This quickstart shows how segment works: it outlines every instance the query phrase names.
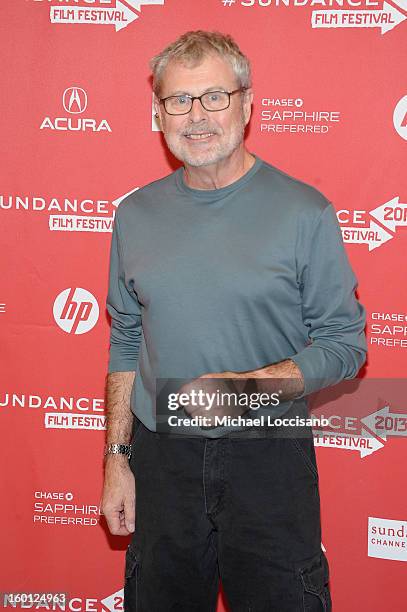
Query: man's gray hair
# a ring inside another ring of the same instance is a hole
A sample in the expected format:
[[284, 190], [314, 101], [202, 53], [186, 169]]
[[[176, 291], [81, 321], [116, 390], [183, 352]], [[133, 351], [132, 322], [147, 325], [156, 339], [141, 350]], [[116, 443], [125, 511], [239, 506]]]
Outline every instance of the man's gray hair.
[[186, 32], [162, 51], [151, 59], [150, 64], [153, 75], [153, 91], [159, 98], [161, 90], [163, 72], [170, 61], [177, 61], [185, 64], [194, 66], [199, 64], [208, 54], [215, 53], [230, 63], [237, 79], [238, 87], [247, 88], [251, 87], [251, 69], [249, 60], [241, 51], [236, 43], [231, 36], [215, 31], [212, 32], [200, 30]]

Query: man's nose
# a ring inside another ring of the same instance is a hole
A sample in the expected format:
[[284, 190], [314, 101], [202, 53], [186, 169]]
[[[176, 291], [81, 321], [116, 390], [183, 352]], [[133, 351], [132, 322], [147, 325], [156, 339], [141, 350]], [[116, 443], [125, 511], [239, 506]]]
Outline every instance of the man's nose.
[[189, 116], [191, 122], [198, 122], [202, 120], [207, 118], [206, 112], [201, 103], [199, 99], [195, 99], [192, 103], [192, 107], [190, 111]]

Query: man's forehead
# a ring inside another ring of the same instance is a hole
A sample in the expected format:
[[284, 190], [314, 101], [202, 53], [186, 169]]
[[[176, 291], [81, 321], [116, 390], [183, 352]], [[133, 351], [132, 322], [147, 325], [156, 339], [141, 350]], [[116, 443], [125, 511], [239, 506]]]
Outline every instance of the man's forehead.
[[226, 88], [233, 87], [236, 83], [236, 78], [230, 63], [217, 55], [209, 54], [199, 62], [172, 60], [168, 63], [163, 73], [161, 83], [161, 90], [164, 96], [174, 93], [195, 93], [198, 89], [200, 93], [213, 88]]

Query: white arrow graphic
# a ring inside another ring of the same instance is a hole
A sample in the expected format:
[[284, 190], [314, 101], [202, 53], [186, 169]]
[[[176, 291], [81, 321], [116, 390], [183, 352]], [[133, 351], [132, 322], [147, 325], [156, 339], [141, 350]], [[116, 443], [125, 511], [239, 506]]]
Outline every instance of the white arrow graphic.
[[378, 225], [374, 221], [370, 220], [369, 228], [352, 227], [346, 226], [341, 227], [343, 239], [345, 243], [362, 244], [368, 244], [368, 250], [371, 251], [378, 247], [383, 245], [387, 241], [391, 240], [394, 236]]
[[384, 1], [382, 10], [328, 10], [312, 11], [311, 24], [313, 28], [368, 28], [379, 27], [381, 30], [381, 34], [388, 32], [405, 20], [407, 17], [395, 8]]
[[117, 610], [118, 601], [123, 601], [124, 591], [123, 587], [115, 593], [101, 600], [100, 602], [104, 607], [104, 608], [110, 612], [115, 612], [113, 611]]
[[357, 435], [345, 433], [329, 432], [321, 430], [313, 430], [314, 440], [314, 445], [316, 446], [336, 448], [360, 452], [361, 459], [384, 447], [384, 444], [380, 441], [372, 437], [363, 427], [361, 430], [361, 435]]
[[389, 229], [394, 232], [397, 225], [398, 226], [407, 226], [407, 203], [399, 203], [399, 196], [398, 196], [371, 211], [370, 214], [372, 216]]
[[51, 23], [68, 23], [102, 25], [115, 25], [116, 32], [126, 27], [138, 18], [138, 15], [131, 10], [118, 0], [115, 8], [105, 8], [97, 7], [93, 8], [85, 7], [64, 7], [54, 6], [50, 7], [50, 19]]
[[392, 0], [393, 4], [397, 5], [398, 6], [403, 9], [403, 10], [407, 12], [407, 0]]
[[400, 436], [407, 437], [407, 414], [395, 413], [391, 413], [389, 405], [361, 419], [361, 422], [373, 432], [381, 438], [386, 441], [388, 436]]
[[125, 194], [119, 197], [112, 201], [112, 204], [116, 207], [118, 207], [122, 200], [129, 195], [139, 189], [139, 187], [135, 187], [135, 188], [131, 190]]
[[164, 0], [126, 0], [127, 3], [134, 8], [139, 11], [141, 10], [141, 6], [144, 5], [164, 5]]

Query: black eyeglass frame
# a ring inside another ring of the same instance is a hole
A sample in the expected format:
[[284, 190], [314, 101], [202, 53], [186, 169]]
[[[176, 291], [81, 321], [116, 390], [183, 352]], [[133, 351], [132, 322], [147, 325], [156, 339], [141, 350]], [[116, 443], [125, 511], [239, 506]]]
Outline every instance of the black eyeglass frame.
[[[230, 96], [238, 92], [242, 92], [247, 90], [247, 87], [241, 87], [237, 89], [230, 92], [218, 90], [214, 91], [209, 91], [205, 92], [199, 96], [192, 96], [188, 94], [183, 94], [168, 96], [164, 98], [158, 98], [159, 102], [163, 104], [165, 112], [171, 116], [175, 116], [187, 114], [192, 110], [194, 100], [199, 100], [202, 106], [206, 111], [211, 112], [219, 112], [227, 109], [230, 105]], [[213, 94], [214, 93], [220, 93], [228, 95], [228, 102], [227, 106], [221, 109], [209, 109], [205, 107], [202, 101], [202, 97], [209, 94]], [[190, 99], [191, 105], [188, 111], [180, 113], [172, 113], [168, 112], [165, 102], [171, 98], [177, 98], [182, 96]]]

